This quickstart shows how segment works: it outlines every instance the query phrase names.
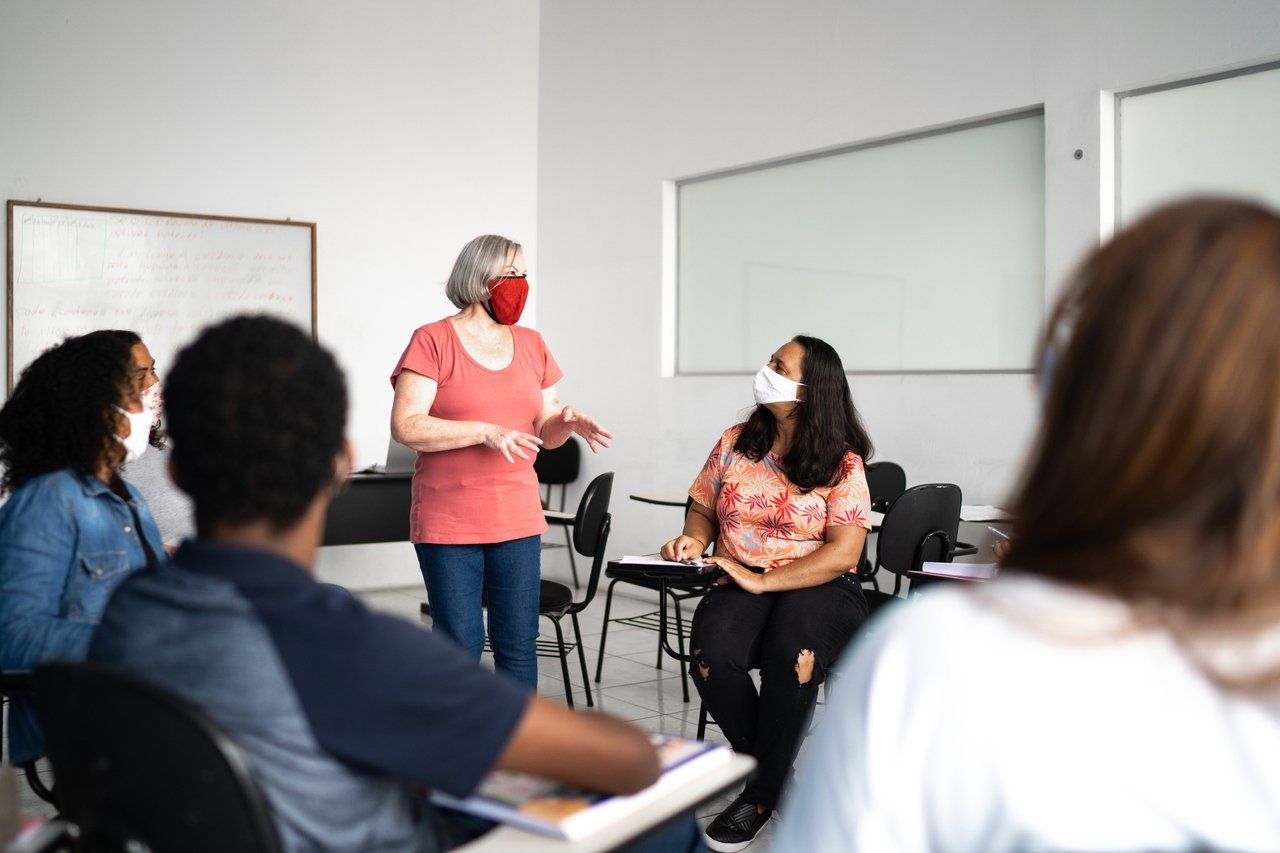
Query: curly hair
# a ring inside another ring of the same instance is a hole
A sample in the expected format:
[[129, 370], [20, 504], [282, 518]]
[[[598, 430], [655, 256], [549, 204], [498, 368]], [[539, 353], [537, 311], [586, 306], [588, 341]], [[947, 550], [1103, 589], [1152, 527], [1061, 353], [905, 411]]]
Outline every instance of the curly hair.
[[0, 481], [0, 493], [8, 494], [39, 475], [70, 467], [94, 475], [116, 433], [117, 415], [113, 408], [133, 393], [130, 383], [131, 346], [115, 332], [99, 331], [68, 339], [38, 356], [22, 373], [16, 387], [0, 411], [0, 465], [4, 468]]
[[345, 378], [332, 355], [294, 325], [266, 316], [240, 316], [206, 329], [178, 355], [163, 388], [177, 484], [193, 498], [197, 530], [203, 536], [219, 524], [239, 525], [264, 520], [279, 532], [297, 523], [318, 493], [333, 481], [335, 458], [343, 446], [347, 405]]

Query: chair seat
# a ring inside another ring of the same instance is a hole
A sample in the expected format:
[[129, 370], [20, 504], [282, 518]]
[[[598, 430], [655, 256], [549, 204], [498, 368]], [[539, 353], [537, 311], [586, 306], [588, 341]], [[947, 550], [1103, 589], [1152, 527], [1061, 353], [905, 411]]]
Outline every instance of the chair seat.
[[564, 526], [571, 526], [575, 519], [575, 514], [564, 512], [548, 510], [544, 510], [545, 521], [549, 524]]
[[542, 614], [561, 613], [567, 610], [573, 602], [573, 594], [571, 589], [565, 585], [554, 581], [540, 580], [540, 597], [539, 612]]

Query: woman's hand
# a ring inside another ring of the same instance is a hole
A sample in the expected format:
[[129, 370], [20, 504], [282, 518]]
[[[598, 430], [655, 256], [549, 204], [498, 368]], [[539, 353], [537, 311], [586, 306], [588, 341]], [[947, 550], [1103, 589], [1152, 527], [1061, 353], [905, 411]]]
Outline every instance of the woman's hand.
[[599, 447], [608, 448], [613, 435], [592, 418], [582, 413], [571, 406], [565, 406], [561, 413], [561, 419], [570, 431], [578, 435], [584, 439], [593, 453], [597, 453]]
[[514, 463], [513, 456], [525, 460], [531, 458], [529, 454], [536, 454], [543, 442], [538, 437], [512, 429], [490, 424], [483, 430], [483, 444], [488, 447], [501, 453], [510, 463]]
[[664, 544], [660, 550], [660, 554], [663, 559], [678, 562], [683, 562], [700, 556], [706, 548], [706, 544], [693, 537], [686, 535], [681, 535]]
[[737, 584], [743, 590], [753, 594], [760, 594], [766, 591], [764, 574], [752, 572], [733, 560], [722, 556], [713, 556], [706, 559], [707, 563], [716, 565], [724, 571], [726, 576], [717, 582], [724, 584], [731, 580]]

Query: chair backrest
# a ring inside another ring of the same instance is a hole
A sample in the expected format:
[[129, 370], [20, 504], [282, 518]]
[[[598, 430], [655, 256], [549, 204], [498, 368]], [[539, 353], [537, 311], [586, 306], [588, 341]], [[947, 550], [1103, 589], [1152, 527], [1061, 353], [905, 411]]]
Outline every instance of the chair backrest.
[[960, 488], [952, 484], [925, 484], [906, 489], [891, 505], [884, 518], [877, 541], [876, 567], [883, 567], [900, 576], [919, 567], [918, 563], [924, 561], [949, 561], [950, 551], [956, 540], [962, 496]]
[[594, 478], [587, 486], [579, 503], [573, 526], [573, 546], [580, 555], [593, 558], [592, 566], [584, 598], [573, 606], [579, 611], [587, 605], [594, 596], [604, 562], [604, 555], [611, 524], [609, 508], [614, 477], [614, 472], [606, 472]]
[[104, 667], [90, 664], [53, 663], [35, 669], [36, 712], [46, 737], [46, 749], [55, 774], [60, 810], [80, 831], [79, 851], [137, 849], [138, 842], [153, 851], [178, 850], [206, 853], [231, 850], [276, 853], [281, 847], [269, 806], [251, 774], [247, 757], [225, 732], [195, 706], [160, 689]]
[[872, 509], [884, 513], [906, 489], [906, 476], [902, 466], [892, 462], [885, 461], [867, 464], [865, 471]]
[[581, 474], [581, 444], [571, 436], [564, 444], [557, 448], [539, 451], [535, 456], [533, 466], [539, 483], [543, 485], [565, 485], [575, 482]]

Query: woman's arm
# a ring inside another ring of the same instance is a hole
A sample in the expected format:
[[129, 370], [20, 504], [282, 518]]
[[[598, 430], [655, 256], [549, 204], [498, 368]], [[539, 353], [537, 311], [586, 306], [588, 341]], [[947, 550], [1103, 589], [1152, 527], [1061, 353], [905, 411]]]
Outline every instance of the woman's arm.
[[697, 557], [704, 553], [708, 544], [716, 537], [718, 521], [714, 510], [704, 506], [693, 500], [686, 515], [684, 529], [682, 535], [664, 544], [659, 554], [666, 560], [681, 561]]
[[633, 794], [656, 781], [661, 771], [657, 755], [647, 736], [636, 727], [603, 713], [578, 713], [540, 697], [534, 697], [495, 764], [497, 768], [542, 775], [579, 787], [612, 793]]
[[866, 529], [855, 526], [835, 526], [826, 528], [826, 541], [814, 552], [763, 574], [751, 572], [734, 561], [725, 557], [716, 556], [708, 559], [723, 569], [728, 577], [746, 591], [756, 594], [775, 592], [819, 586], [832, 580], [857, 566], [867, 534]]
[[564, 444], [570, 435], [576, 433], [584, 439], [593, 453], [598, 452], [598, 447], [609, 447], [609, 440], [614, 437], [597, 422], [571, 406], [561, 405], [556, 385], [543, 390], [543, 406], [534, 424], [535, 432], [542, 441], [545, 449], [553, 449]]
[[0, 668], [29, 669], [41, 660], [50, 658], [83, 659], [87, 650], [95, 627], [93, 623], [70, 620], [61, 615], [61, 603], [70, 572], [79, 570], [76, 561], [75, 522], [64, 502], [45, 487], [35, 494], [21, 490], [11, 497], [0, 524]]
[[391, 420], [391, 433], [394, 440], [420, 452], [437, 452], [483, 444], [501, 453], [511, 463], [515, 457], [528, 460], [543, 442], [538, 437], [489, 423], [477, 421], [453, 421], [431, 416], [429, 412], [437, 391], [437, 384], [434, 380], [405, 369], [397, 377]]

